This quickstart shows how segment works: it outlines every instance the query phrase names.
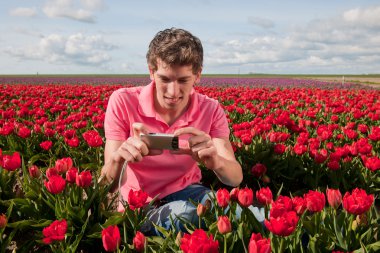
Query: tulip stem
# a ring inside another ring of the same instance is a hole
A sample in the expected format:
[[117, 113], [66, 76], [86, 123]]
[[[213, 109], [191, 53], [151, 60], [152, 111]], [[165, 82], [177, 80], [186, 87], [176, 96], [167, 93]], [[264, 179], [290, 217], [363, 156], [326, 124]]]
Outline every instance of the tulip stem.
[[126, 223], [127, 222], [123, 221], [123, 228], [124, 232], [123, 235], [124, 239], [124, 243], [127, 244], [127, 236]]
[[224, 253], [227, 253], [227, 239], [226, 234], [223, 235], [224, 239]]
[[280, 239], [280, 244], [279, 253], [283, 253], [285, 250], [285, 239], [281, 237], [279, 237]]
[[[350, 214], [349, 222], [349, 226], [347, 230], [347, 234], [346, 236], [348, 240], [347, 246], [348, 245], [352, 245], [351, 242], [351, 235], [353, 231], [352, 227], [355, 216], [354, 214]], [[348, 248], [347, 249], [348, 251]]]

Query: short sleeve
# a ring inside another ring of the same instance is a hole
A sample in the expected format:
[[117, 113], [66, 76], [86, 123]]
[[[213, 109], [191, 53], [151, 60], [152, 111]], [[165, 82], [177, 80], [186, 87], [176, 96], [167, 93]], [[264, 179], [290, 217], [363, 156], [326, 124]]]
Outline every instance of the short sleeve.
[[127, 110], [128, 93], [121, 91], [124, 89], [120, 89], [113, 92], [110, 97], [108, 103], [105, 115], [104, 127], [106, 139], [115, 140], [126, 140], [129, 136], [130, 131], [130, 127]]
[[210, 136], [213, 138], [229, 138], [230, 132], [229, 126], [228, 125], [228, 121], [225, 113], [223, 109], [219, 103], [218, 102], [215, 112], [213, 116], [213, 122], [211, 126], [210, 132]]

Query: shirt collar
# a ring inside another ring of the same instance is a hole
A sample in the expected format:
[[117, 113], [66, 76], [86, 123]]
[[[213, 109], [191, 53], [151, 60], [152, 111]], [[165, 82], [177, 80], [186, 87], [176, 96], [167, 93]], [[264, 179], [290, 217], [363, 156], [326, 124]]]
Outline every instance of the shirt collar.
[[[155, 84], [153, 80], [151, 83], [143, 87], [138, 97], [139, 104], [138, 107], [138, 112], [142, 115], [148, 117], [152, 117], [158, 119], [162, 119], [156, 112], [154, 106], [154, 94]], [[177, 120], [180, 125], [186, 125], [190, 122], [195, 120], [198, 116], [200, 112], [199, 111], [199, 98], [193, 87], [191, 92], [190, 105], [184, 115], [183, 115]]]

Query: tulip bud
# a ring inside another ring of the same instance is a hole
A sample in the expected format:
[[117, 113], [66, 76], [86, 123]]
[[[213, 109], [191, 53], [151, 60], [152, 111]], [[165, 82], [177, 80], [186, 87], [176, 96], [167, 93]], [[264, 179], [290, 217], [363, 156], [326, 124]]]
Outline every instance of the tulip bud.
[[183, 235], [181, 231], [179, 231], [176, 237], [175, 242], [176, 245], [180, 246], [182, 237], [183, 237]]
[[6, 227], [7, 223], [7, 218], [5, 214], [0, 214], [0, 229], [2, 229]]
[[266, 173], [267, 169], [265, 165], [260, 163], [258, 163], [254, 165], [251, 169], [251, 171], [252, 175], [258, 178], [262, 176]]
[[228, 217], [229, 216], [219, 216], [218, 218], [217, 225], [218, 229], [221, 234], [225, 234], [231, 232], [232, 230], [231, 223]]
[[257, 191], [256, 192], [256, 198], [260, 204], [264, 205], [268, 205], [272, 203], [273, 199], [273, 196], [271, 191], [269, 187], [264, 187]]
[[223, 188], [220, 188], [216, 193], [216, 197], [218, 205], [223, 208], [227, 207], [230, 201], [230, 196], [229, 191]]
[[90, 186], [92, 182], [92, 176], [90, 171], [84, 171], [79, 174], [77, 174], [76, 179], [76, 184], [80, 187], [85, 188]]
[[206, 206], [202, 205], [204, 204], [199, 203], [197, 207], [197, 215], [200, 217], [204, 216], [207, 210]]
[[356, 220], [355, 219], [352, 223], [352, 228], [351, 226], [352, 230], [354, 230], [355, 231], [358, 225]]
[[209, 199], [208, 198], [205, 202], [204, 206], [205, 206], [207, 210], [210, 210], [211, 208], [211, 200]]
[[239, 190], [238, 196], [238, 200], [239, 204], [243, 207], [247, 207], [253, 204], [254, 195], [253, 190], [247, 187], [244, 188]]
[[34, 178], [39, 178], [41, 174], [40, 170], [39, 169], [36, 165], [32, 165], [28, 170], [31, 177]]
[[78, 174], [78, 169], [74, 167], [70, 168], [66, 173], [66, 180], [70, 183], [74, 183], [76, 182], [76, 178]]
[[58, 173], [65, 173], [73, 166], [73, 162], [71, 158], [69, 157], [65, 157], [67, 158], [64, 158], [56, 160], [55, 165], [56, 170], [57, 168]]
[[56, 168], [52, 167], [53, 168], [48, 168], [46, 171], [46, 177], [49, 178], [52, 176], [57, 176], [58, 174], [58, 172]]
[[361, 214], [356, 216], [356, 221], [359, 226], [366, 226], [368, 223], [368, 221], [366, 213]]
[[133, 239], [133, 244], [137, 252], [143, 252], [145, 248], [146, 240], [145, 236], [139, 231], [138, 230], [134, 238]]
[[271, 181], [271, 179], [266, 175], [265, 174], [262, 178], [262, 180], [265, 184], [269, 184]]
[[328, 189], [326, 190], [327, 198], [328, 202], [332, 208], [337, 209], [342, 202], [342, 196], [339, 190], [340, 189]]
[[238, 200], [238, 196], [239, 188], [233, 188], [230, 192], [230, 197], [231, 201], [236, 201]]
[[111, 252], [116, 251], [121, 243], [121, 240], [119, 228], [118, 229], [117, 225], [112, 225], [102, 230], [102, 238], [103, 246], [106, 251]]

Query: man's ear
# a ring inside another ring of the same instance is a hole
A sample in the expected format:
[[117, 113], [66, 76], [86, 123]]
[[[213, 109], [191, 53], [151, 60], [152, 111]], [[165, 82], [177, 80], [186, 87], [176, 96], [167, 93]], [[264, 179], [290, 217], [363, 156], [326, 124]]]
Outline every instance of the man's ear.
[[201, 75], [202, 69], [196, 74], [196, 78], [195, 83], [196, 84], [200, 83], [201, 77]]
[[150, 66], [149, 68], [150, 80], [153, 81], [154, 79], [154, 71]]

